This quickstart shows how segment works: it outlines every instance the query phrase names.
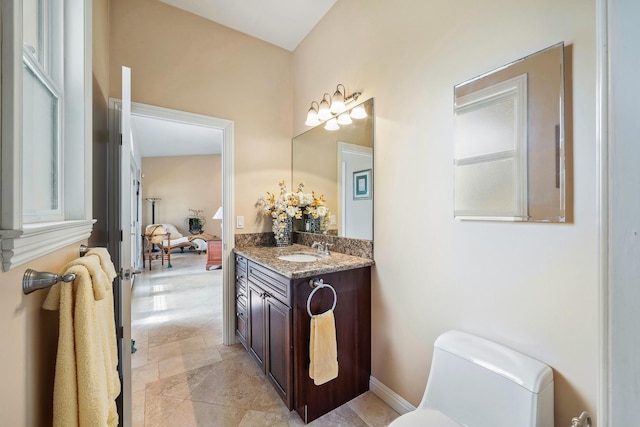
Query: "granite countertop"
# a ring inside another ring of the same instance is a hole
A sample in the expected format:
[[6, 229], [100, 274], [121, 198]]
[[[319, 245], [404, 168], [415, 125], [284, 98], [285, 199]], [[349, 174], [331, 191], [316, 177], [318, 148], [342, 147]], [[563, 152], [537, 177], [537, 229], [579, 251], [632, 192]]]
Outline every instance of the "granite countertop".
[[235, 247], [234, 252], [247, 258], [282, 275], [291, 279], [295, 279], [320, 274], [335, 272], [370, 266], [374, 264], [373, 259], [362, 258], [331, 251], [329, 256], [322, 256], [320, 260], [309, 262], [296, 262], [286, 261], [278, 259], [279, 256], [303, 252], [312, 254], [316, 254], [316, 250], [304, 245], [296, 244], [292, 244], [294, 245], [283, 247], [249, 246]]

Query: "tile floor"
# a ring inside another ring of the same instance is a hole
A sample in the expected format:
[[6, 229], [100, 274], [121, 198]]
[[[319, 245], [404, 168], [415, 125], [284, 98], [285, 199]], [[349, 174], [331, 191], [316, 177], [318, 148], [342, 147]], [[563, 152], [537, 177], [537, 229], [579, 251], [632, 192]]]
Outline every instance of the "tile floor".
[[[153, 271], [145, 270], [136, 280], [133, 291], [132, 312], [132, 334], [137, 352], [132, 355], [133, 427], [182, 427], [201, 426], [234, 427], [274, 426], [283, 427], [305, 425], [297, 413], [288, 410], [240, 343], [228, 347], [222, 344], [222, 270], [205, 271], [206, 254], [176, 253], [171, 256], [172, 269], [154, 262]], [[381, 427], [387, 425], [399, 415], [371, 392], [367, 392], [308, 425], [313, 427], [336, 426]]]

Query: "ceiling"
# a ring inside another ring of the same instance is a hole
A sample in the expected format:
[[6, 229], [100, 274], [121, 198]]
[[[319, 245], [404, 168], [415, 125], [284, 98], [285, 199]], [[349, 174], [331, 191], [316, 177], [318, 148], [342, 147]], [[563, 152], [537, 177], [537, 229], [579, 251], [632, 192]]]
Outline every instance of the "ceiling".
[[162, 2], [201, 16], [205, 18], [288, 50], [292, 52], [334, 4], [337, 0], [190, 0], [161, 0]]
[[[165, 3], [198, 15], [210, 20], [291, 51], [295, 49], [306, 36], [334, 4], [337, 0], [159, 0]], [[138, 116], [132, 114], [132, 130], [135, 143], [142, 157], [175, 156], [221, 154], [222, 146], [222, 130], [214, 128], [146, 116]]]
[[222, 154], [223, 131], [217, 128], [152, 117], [132, 114], [131, 126], [134, 142], [142, 157], [181, 156], [193, 155]]

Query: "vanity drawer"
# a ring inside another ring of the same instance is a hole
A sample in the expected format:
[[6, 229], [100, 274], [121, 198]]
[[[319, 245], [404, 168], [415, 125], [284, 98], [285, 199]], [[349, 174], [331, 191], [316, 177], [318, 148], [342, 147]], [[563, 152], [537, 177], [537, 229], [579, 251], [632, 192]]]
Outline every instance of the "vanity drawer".
[[236, 304], [245, 307], [247, 306], [247, 299], [246, 290], [237, 286], [236, 287]]
[[246, 335], [247, 331], [248, 319], [246, 308], [238, 304], [236, 307], [236, 331], [237, 335], [245, 347], [246, 349]]
[[290, 284], [290, 280], [287, 278], [278, 274], [273, 271], [253, 262], [248, 262], [248, 273], [249, 280], [264, 288], [265, 290], [269, 292], [277, 299], [291, 308]]
[[236, 254], [235, 273], [236, 271], [236, 282], [240, 281], [246, 285], [247, 277], [247, 270], [248, 260], [244, 257]]

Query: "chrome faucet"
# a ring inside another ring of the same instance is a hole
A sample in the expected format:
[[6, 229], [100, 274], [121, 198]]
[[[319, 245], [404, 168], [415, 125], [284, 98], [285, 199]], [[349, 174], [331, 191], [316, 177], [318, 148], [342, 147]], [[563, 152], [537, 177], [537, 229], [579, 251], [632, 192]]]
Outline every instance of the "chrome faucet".
[[330, 255], [329, 249], [329, 245], [330, 246], [334, 245], [330, 243], [317, 242], [315, 240], [311, 246], [311, 248], [317, 248], [317, 253], [321, 255]]

